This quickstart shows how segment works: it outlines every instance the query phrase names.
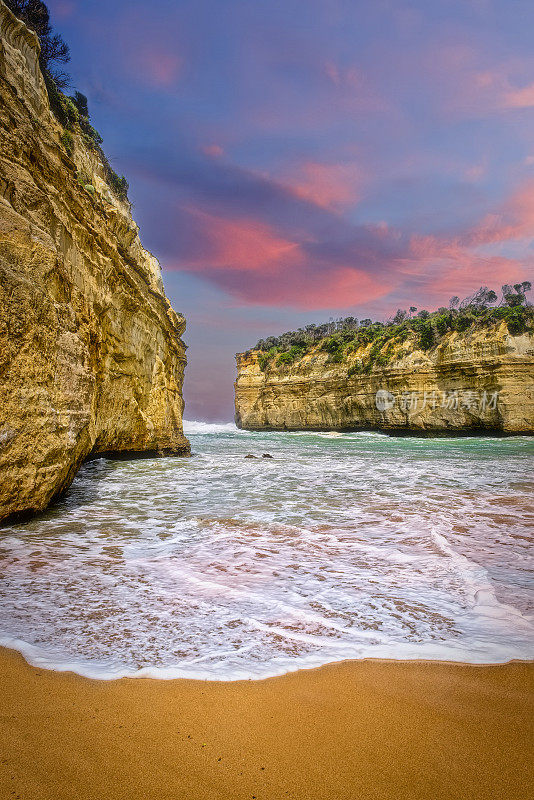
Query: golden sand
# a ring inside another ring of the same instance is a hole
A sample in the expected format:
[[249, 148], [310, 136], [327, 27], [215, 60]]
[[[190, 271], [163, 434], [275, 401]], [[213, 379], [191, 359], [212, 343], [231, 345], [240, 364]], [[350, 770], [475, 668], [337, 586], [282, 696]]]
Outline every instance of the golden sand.
[[0, 797], [27, 800], [245, 800], [373, 800], [384, 798], [391, 800], [525, 800], [532, 796], [533, 773], [534, 663], [483, 666], [434, 662], [352, 661], [261, 681], [220, 682], [132, 679], [100, 682], [31, 667], [15, 652], [0, 649], [1, 730]]

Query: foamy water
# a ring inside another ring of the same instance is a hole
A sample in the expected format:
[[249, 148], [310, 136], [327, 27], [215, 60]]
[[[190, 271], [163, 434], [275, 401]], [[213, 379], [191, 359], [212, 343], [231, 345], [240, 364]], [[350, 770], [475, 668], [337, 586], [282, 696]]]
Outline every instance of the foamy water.
[[[439, 439], [393, 438], [378, 434], [242, 433], [232, 425], [186, 424], [194, 457], [119, 461], [97, 460], [84, 465], [67, 496], [57, 506], [30, 522], [0, 530], [0, 643], [19, 650], [34, 664], [100, 678], [139, 676], [229, 679], [259, 678], [348, 658], [434, 658], [475, 662], [495, 662], [534, 657], [534, 600], [532, 592], [532, 476], [534, 441], [526, 437]], [[244, 455], [268, 453], [274, 459], [244, 459]]]

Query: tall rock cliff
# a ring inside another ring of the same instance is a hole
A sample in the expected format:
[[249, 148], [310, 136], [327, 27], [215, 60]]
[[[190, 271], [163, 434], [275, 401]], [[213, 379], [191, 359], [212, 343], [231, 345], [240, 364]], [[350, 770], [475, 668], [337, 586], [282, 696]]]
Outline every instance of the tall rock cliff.
[[39, 39], [0, 2], [0, 519], [16, 513], [40, 510], [68, 486], [82, 461], [91, 454], [147, 452], [187, 454], [190, 447], [182, 432], [182, 386], [186, 348], [180, 338], [185, 328], [185, 318], [174, 312], [164, 294], [158, 261], [142, 247], [128, 202], [117, 198], [106, 183], [106, 172], [97, 150], [89, 148], [79, 128], [67, 135], [50, 110], [48, 96], [39, 65]]
[[450, 332], [428, 351], [419, 350], [414, 336], [406, 341], [385, 345], [381, 359], [362, 373], [358, 366], [367, 363], [371, 345], [354, 349], [340, 364], [318, 345], [292, 364], [280, 364], [273, 358], [268, 364], [262, 363], [262, 353], [256, 350], [237, 355], [238, 373], [235, 398], [237, 424], [244, 429], [305, 430], [382, 430], [394, 433], [447, 434], [491, 431], [514, 434], [534, 432], [534, 337], [528, 333], [513, 337], [504, 322], [489, 327], [462, 332]]

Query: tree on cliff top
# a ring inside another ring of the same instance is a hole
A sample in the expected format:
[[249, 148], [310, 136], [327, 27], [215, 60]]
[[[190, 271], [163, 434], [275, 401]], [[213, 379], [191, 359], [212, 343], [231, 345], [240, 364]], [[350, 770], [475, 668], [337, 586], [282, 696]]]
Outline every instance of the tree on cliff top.
[[41, 68], [44, 74], [52, 79], [58, 88], [65, 88], [69, 82], [69, 75], [57, 67], [70, 61], [69, 47], [59, 34], [53, 34], [50, 19], [49, 11], [46, 5], [40, 0], [5, 0], [7, 6], [12, 12], [37, 34], [41, 45], [40, 62]]
[[[517, 336], [527, 332], [534, 332], [534, 306], [527, 301], [526, 294], [533, 288], [530, 281], [510, 285], [502, 285], [502, 302], [495, 307], [498, 297], [495, 291], [483, 286], [460, 302], [459, 296], [452, 297], [448, 308], [442, 307], [432, 313], [424, 309], [418, 312], [416, 307], [410, 306], [410, 317], [404, 309], [398, 309], [397, 313], [385, 323], [364, 319], [360, 323], [353, 317], [342, 318], [318, 325], [307, 325], [305, 329], [301, 329], [259, 341], [253, 349], [261, 351], [258, 363], [263, 371], [272, 363], [292, 364], [320, 342], [320, 349], [329, 353], [329, 363], [338, 363], [357, 348], [372, 345], [366, 358], [368, 368], [371, 362], [384, 365], [387, 361], [387, 353], [382, 351], [389, 341], [400, 345], [411, 338], [416, 342], [413, 346], [429, 351], [445, 334], [454, 331], [461, 333], [467, 330], [505, 323], [511, 335]], [[351, 366], [351, 376], [362, 369]]]
[[89, 116], [88, 102], [87, 97], [79, 91], [75, 91], [74, 95], [71, 98], [78, 111], [80, 115], [86, 117], [88, 120], [90, 115]]

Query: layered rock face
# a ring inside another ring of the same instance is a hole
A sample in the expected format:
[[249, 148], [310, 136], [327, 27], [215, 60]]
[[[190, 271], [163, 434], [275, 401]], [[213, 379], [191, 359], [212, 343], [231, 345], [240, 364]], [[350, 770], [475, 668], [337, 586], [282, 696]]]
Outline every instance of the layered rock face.
[[37, 37], [15, 18], [0, 0], [0, 459], [0, 519], [16, 513], [41, 510], [70, 483], [82, 461], [92, 454], [148, 452], [187, 454], [190, 448], [182, 432], [182, 382], [185, 363], [184, 318], [173, 311], [163, 292], [159, 264], [141, 245], [128, 203], [119, 201], [110, 191], [98, 155], [86, 147], [81, 135], [74, 134], [68, 155], [62, 142], [63, 130], [52, 115], [38, 61], [39, 47]]
[[425, 352], [405, 344], [394, 352], [387, 366], [373, 368], [366, 374], [354, 374], [350, 367], [363, 361], [369, 348], [359, 348], [342, 363], [334, 363], [318, 345], [292, 366], [281, 366], [271, 362], [264, 373], [260, 367], [258, 350], [237, 355], [238, 376], [235, 386], [236, 423], [243, 428], [253, 430], [269, 429], [278, 430], [381, 430], [393, 433], [446, 434], [490, 431], [511, 434], [533, 433], [534, 429], [534, 339], [531, 335], [511, 336], [504, 323], [486, 329], [463, 333], [451, 332], [433, 349]]

